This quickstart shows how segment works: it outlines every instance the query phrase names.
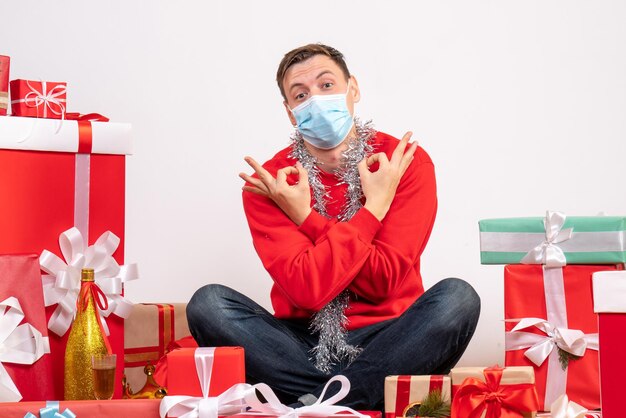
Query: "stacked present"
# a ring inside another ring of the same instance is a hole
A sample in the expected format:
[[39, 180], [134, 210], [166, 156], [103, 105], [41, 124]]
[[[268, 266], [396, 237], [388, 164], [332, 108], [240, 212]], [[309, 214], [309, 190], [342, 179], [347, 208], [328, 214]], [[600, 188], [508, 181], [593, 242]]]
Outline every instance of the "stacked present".
[[[549, 212], [545, 218], [492, 219], [480, 222], [481, 258], [482, 264], [504, 264], [506, 340], [505, 368], [453, 368], [449, 378], [442, 376], [388, 376], [385, 386], [385, 418], [419, 416], [486, 417], [531, 417], [538, 416], [566, 418], [599, 417], [601, 412], [589, 411], [600, 409], [600, 374], [602, 378], [602, 416], [609, 418], [621, 417], [618, 394], [621, 371], [617, 366], [622, 359], [626, 325], [626, 273], [622, 268], [626, 258], [626, 217], [566, 217], [561, 213]], [[437, 397], [440, 405], [449, 403], [449, 414], [444, 409], [425, 416], [433, 408], [422, 408]], [[598, 319], [595, 311], [600, 313], [600, 334], [598, 334]]]
[[387, 376], [385, 384], [385, 418], [422, 417], [442, 418], [447, 417], [457, 418], [476, 417], [512, 417], [527, 418], [534, 417], [538, 409], [538, 401], [535, 385], [534, 370], [530, 367], [489, 367], [460, 367], [452, 369], [449, 376]]
[[534, 369], [541, 410], [546, 411], [565, 394], [575, 403], [591, 410], [600, 408], [600, 388], [598, 358], [598, 324], [593, 305], [592, 275], [602, 272], [617, 273], [626, 259], [624, 241], [626, 218], [602, 216], [594, 217], [567, 217], [561, 213], [549, 212], [545, 218], [524, 218], [484, 220], [480, 222], [481, 258], [483, 264], [507, 264], [504, 273], [506, 336], [505, 334], [506, 366], [530, 366]]
[[[131, 313], [125, 322], [124, 333], [124, 371], [130, 390], [135, 394], [141, 393], [147, 379], [145, 372], [147, 366], [156, 366], [155, 379], [157, 384], [166, 386], [163, 369], [167, 362], [166, 354], [189, 339], [190, 334], [186, 317], [186, 304], [182, 303], [167, 304], [153, 303], [144, 303], [134, 305]], [[192, 340], [194, 346], [198, 346]]]
[[[109, 336], [112, 352], [119, 354], [116, 381], [121, 381], [123, 366], [123, 318], [129, 314], [131, 305], [123, 296], [123, 283], [137, 277], [136, 265], [124, 265], [125, 155], [131, 153], [131, 126], [123, 123], [108, 123], [108, 119], [98, 114], [83, 115], [67, 112], [66, 84], [42, 81], [14, 80], [9, 83], [9, 57], [0, 56], [0, 116], [0, 211], [0, 300], [2, 304], [0, 324], [0, 401], [39, 401], [63, 398], [65, 344], [75, 316], [82, 268], [95, 269], [95, 283], [101, 289], [103, 301], [99, 313], [103, 329]], [[6, 116], [9, 84], [12, 116]], [[116, 396], [121, 396], [121, 385], [116, 385]]]

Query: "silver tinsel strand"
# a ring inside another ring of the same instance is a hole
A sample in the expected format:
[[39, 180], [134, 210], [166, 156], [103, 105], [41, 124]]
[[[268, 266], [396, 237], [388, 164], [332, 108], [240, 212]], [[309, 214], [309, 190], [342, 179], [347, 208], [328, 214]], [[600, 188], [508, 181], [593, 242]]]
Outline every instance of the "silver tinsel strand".
[[[319, 333], [319, 344], [311, 350], [312, 359], [317, 369], [327, 374], [331, 372], [334, 365], [345, 359], [350, 363], [359, 355], [362, 349], [348, 344], [346, 340], [346, 332], [347, 319], [345, 312], [349, 305], [349, 290], [344, 290], [313, 316], [310, 326], [311, 331]], [[338, 217], [338, 221], [347, 221], [352, 218], [362, 206], [362, 200], [363, 196], [357, 164], [364, 158], [372, 154], [374, 149], [370, 143], [376, 132], [371, 125], [371, 120], [363, 124], [355, 117], [356, 138], [348, 139], [348, 147], [342, 154], [342, 164], [335, 174], [340, 180], [340, 184], [347, 184], [345, 203]], [[298, 160], [308, 172], [309, 183], [312, 189], [314, 203], [312, 208], [325, 217], [330, 218], [326, 209], [328, 193], [320, 178], [316, 158], [309, 153], [304, 144], [304, 140], [297, 130], [292, 136], [292, 149], [290, 156]]]

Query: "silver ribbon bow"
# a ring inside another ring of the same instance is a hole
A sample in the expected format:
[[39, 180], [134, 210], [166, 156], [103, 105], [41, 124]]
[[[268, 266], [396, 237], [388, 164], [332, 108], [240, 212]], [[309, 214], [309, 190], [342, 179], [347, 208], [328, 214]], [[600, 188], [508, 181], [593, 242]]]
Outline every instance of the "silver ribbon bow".
[[521, 260], [521, 264], [543, 264], [549, 267], [561, 267], [566, 265], [566, 259], [562, 249], [557, 244], [572, 238], [573, 228], [562, 229], [566, 219], [566, 215], [560, 212], [547, 211], [546, 218], [544, 219], [545, 233], [545, 240], [528, 252]]

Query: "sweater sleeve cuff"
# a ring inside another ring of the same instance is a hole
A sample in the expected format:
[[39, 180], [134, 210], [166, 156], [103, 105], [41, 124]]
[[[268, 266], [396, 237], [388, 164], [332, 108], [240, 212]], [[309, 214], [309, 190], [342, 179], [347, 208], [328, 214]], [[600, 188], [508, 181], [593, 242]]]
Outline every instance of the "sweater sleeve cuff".
[[372, 241], [375, 236], [382, 226], [382, 224], [369, 210], [362, 206], [357, 213], [350, 219], [349, 223], [356, 228], [359, 232], [360, 237], [368, 243]]
[[319, 237], [321, 236], [325, 229], [329, 220], [325, 218], [316, 211], [312, 209], [310, 213], [307, 217], [302, 224], [298, 227], [299, 231], [307, 235], [312, 242], [316, 242]]

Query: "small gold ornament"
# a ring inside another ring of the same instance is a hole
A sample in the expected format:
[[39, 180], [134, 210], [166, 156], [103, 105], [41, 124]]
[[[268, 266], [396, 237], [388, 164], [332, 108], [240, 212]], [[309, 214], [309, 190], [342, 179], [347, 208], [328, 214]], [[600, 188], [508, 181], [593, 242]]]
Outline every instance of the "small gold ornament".
[[167, 390], [156, 382], [153, 375], [156, 367], [149, 363], [144, 368], [144, 372], [147, 377], [146, 383], [141, 390], [140, 390], [135, 394], [133, 393], [129, 383], [127, 383], [125, 375], [122, 382], [123, 388], [123, 399], [160, 399], [167, 395]]
[[418, 415], [418, 411], [421, 405], [421, 402], [415, 402], [407, 405], [407, 406], [404, 410], [402, 416], [405, 417], [417, 417]]
[[64, 400], [95, 400], [91, 356], [95, 354], [111, 354], [110, 344], [104, 332], [99, 314], [96, 308], [96, 302], [101, 309], [106, 310], [108, 306], [106, 297], [95, 283], [93, 269], [81, 269], [81, 287], [77, 301], [76, 315], [70, 331], [66, 347], [65, 356]]

